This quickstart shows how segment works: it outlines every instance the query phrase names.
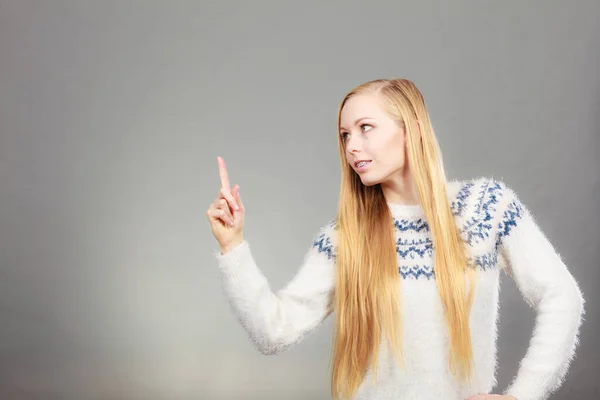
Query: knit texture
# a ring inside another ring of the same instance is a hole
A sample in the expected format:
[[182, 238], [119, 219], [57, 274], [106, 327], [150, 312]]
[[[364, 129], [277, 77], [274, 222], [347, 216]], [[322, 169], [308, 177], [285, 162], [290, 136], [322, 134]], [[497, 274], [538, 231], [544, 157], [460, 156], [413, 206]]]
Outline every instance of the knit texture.
[[[396, 235], [396, 247], [401, 285], [399, 296], [402, 311], [403, 347], [406, 369], [399, 367], [382, 341], [375, 382], [370, 370], [355, 396], [355, 400], [439, 400], [463, 400], [475, 394], [495, 392], [497, 362], [497, 330], [500, 274], [501, 270], [513, 279], [526, 302], [537, 312], [529, 347], [514, 379], [504, 392], [521, 400], [546, 400], [562, 383], [575, 353], [584, 309], [584, 299], [577, 283], [552, 245], [540, 229], [529, 211], [510, 188], [501, 181], [481, 177], [467, 181], [449, 181], [448, 196], [457, 225], [470, 251], [469, 264], [478, 270], [475, 297], [470, 317], [470, 326], [474, 359], [474, 374], [471, 384], [464, 386], [455, 381], [448, 366], [449, 340], [442, 302], [437, 290], [433, 257], [434, 244], [421, 206], [411, 206], [389, 203]], [[274, 292], [253, 258], [248, 240], [226, 254], [215, 253], [225, 293], [238, 319], [257, 348], [265, 354], [275, 354], [298, 342], [322, 323], [332, 312], [335, 279], [336, 241], [334, 221], [330, 221], [317, 232], [296, 274], [283, 289]]]

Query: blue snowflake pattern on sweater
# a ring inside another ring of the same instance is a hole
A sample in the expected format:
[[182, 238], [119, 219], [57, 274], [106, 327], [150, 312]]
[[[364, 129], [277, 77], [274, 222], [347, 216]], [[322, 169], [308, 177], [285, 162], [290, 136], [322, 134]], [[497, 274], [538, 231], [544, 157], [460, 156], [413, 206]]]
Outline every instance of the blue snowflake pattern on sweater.
[[417, 232], [425, 231], [429, 231], [429, 226], [427, 222], [423, 219], [411, 220], [404, 220], [406, 219], [398, 220], [393, 218], [395, 229], [402, 232], [411, 231]]
[[517, 221], [522, 218], [525, 211], [524, 205], [517, 199], [515, 199], [508, 205], [498, 226], [497, 236], [496, 241], [496, 249], [500, 246], [502, 241], [504, 237], [508, 236], [510, 232], [513, 228], [517, 226]]
[[330, 236], [323, 232], [318, 235], [314, 240], [312, 246], [317, 252], [322, 253], [326, 255], [328, 259], [335, 259], [335, 255], [331, 241]]
[[484, 270], [491, 269], [495, 267], [497, 263], [498, 254], [496, 251], [493, 251], [478, 255], [469, 258], [469, 263], [472, 267], [474, 265]]
[[461, 189], [458, 193], [455, 200], [452, 203], [452, 211], [455, 216], [461, 216], [466, 206], [466, 201], [471, 194], [470, 189], [474, 186], [474, 182], [467, 182]]
[[411, 267], [404, 265], [399, 266], [399, 273], [403, 279], [419, 279], [421, 278], [430, 279], [434, 277], [433, 267], [428, 265], [416, 265]]
[[[517, 226], [518, 222], [524, 215], [525, 207], [503, 183], [488, 179], [484, 179], [478, 186], [475, 181], [464, 182], [451, 204], [453, 214], [456, 218], [463, 240], [472, 248], [476, 245], [489, 242], [491, 236], [495, 234], [489, 249], [480, 254], [473, 254], [468, 261], [471, 266], [485, 271], [496, 268], [498, 260], [498, 249], [503, 239]], [[435, 279], [435, 272], [432, 263], [434, 252], [434, 246], [429, 234], [430, 229], [428, 224], [424, 218], [410, 219], [392, 219], [398, 237], [396, 241], [396, 252], [399, 258], [399, 273], [403, 279]], [[317, 236], [312, 245], [319, 253], [323, 253], [330, 259], [335, 259], [335, 253], [329, 235], [323, 232]], [[498, 206], [502, 197], [511, 195], [509, 203], [502, 210], [498, 211]], [[428, 262], [410, 265], [412, 260], [422, 260]], [[421, 236], [418, 238], [406, 239], [407, 234]], [[335, 227], [335, 220], [330, 222], [329, 227]]]
[[433, 256], [433, 242], [429, 238], [421, 240], [403, 240], [399, 238], [396, 243], [396, 251], [403, 259], [408, 257], [412, 259], [416, 257], [424, 258], [426, 256]]

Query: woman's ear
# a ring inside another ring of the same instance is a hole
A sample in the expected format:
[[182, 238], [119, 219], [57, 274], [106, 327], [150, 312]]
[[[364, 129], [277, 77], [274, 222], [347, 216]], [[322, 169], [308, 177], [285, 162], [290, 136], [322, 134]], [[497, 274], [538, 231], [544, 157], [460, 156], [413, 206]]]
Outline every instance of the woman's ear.
[[403, 120], [400, 122], [403, 134], [403, 138], [406, 142], [407, 129], [407, 126], [404, 120]]

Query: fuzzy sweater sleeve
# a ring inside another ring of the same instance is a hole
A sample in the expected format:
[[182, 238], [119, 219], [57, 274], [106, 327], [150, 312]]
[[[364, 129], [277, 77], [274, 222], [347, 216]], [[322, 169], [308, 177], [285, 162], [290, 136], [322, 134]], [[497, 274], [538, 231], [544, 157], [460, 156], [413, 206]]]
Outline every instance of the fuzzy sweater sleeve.
[[512, 277], [527, 303], [536, 311], [535, 327], [525, 356], [521, 362], [516, 376], [504, 393], [512, 396], [519, 400], [545, 400], [561, 386], [578, 345], [578, 336], [584, 310], [584, 300], [578, 284], [555, 249], [538, 226], [530, 212], [519, 200], [513, 190], [501, 183], [502, 195], [498, 205], [498, 232], [496, 242], [500, 253], [506, 262], [506, 273]]
[[311, 245], [295, 275], [285, 287], [276, 292], [271, 289], [267, 279], [256, 264], [249, 243], [245, 241], [224, 255], [219, 252], [215, 254], [221, 274], [224, 292], [237, 318], [257, 348], [264, 354], [275, 354], [300, 341], [305, 334], [315, 329], [332, 311], [332, 302], [334, 283], [334, 256], [329, 226], [321, 229]]

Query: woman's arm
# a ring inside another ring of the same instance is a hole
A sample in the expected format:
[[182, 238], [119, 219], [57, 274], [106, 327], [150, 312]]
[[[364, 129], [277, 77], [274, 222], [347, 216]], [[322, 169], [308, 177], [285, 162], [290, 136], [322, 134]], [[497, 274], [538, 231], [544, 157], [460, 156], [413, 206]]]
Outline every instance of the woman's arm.
[[332, 311], [332, 299], [335, 282], [333, 249], [329, 237], [331, 226], [327, 226], [319, 232], [294, 278], [282, 289], [275, 293], [270, 288], [267, 280], [258, 267], [251, 252], [249, 244], [246, 240], [226, 254], [216, 254], [222, 278], [223, 286], [229, 302], [242, 326], [245, 328], [256, 347], [264, 354], [275, 354], [298, 342], [307, 333], [315, 329]]
[[578, 284], [555, 249], [535, 222], [533, 217], [511, 189], [502, 184], [502, 196], [498, 205], [499, 219], [497, 242], [501, 256], [506, 260], [506, 273], [512, 277], [527, 303], [536, 310], [535, 326], [527, 352], [520, 365], [518, 373], [511, 384], [504, 393], [512, 396], [519, 400], [544, 400], [561, 385], [573, 358], [578, 344], [578, 336], [584, 310], [584, 300]]

